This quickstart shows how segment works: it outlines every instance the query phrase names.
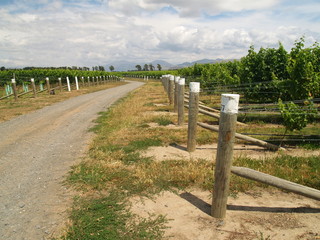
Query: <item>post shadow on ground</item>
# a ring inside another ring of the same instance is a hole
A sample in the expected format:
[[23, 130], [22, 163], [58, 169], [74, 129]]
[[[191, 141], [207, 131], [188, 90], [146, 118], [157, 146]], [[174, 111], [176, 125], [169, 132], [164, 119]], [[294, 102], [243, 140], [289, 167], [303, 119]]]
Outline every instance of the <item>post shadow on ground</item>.
[[[239, 211], [258, 212], [282, 213], [320, 213], [320, 208], [304, 207], [269, 207], [253, 206], [231, 205], [227, 205], [227, 210]], [[180, 193], [180, 197], [184, 199], [199, 209], [206, 214], [211, 216], [211, 205], [194, 195], [188, 192]]]
[[[234, 147], [234, 150], [244, 150], [242, 151], [252, 150], [260, 152], [266, 152], [270, 150], [258, 148], [253, 145], [248, 144], [249, 148], [240, 148]], [[176, 148], [183, 151], [187, 151], [187, 148], [178, 144], [174, 143], [170, 143], [172, 144], [169, 144], [169, 146]], [[205, 147], [197, 146], [196, 149], [197, 150], [209, 149], [213, 150], [217, 150], [217, 147]]]

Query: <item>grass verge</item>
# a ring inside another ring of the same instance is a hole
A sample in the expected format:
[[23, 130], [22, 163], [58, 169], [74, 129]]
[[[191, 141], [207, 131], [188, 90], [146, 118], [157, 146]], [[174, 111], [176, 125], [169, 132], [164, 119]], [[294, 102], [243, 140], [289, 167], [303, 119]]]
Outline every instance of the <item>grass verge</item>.
[[20, 96], [16, 102], [13, 97], [11, 97], [6, 99], [0, 100], [0, 123], [11, 119], [17, 116], [39, 109], [57, 102], [63, 101], [69, 98], [93, 92], [115, 87], [120, 85], [127, 84], [124, 82], [112, 82], [103, 85], [79, 88], [81, 89], [77, 91], [74, 90], [70, 92], [65, 91], [61, 92], [58, 90], [55, 91], [56, 95], [50, 95], [45, 91], [41, 93], [38, 93], [36, 98], [34, 98], [32, 93]]

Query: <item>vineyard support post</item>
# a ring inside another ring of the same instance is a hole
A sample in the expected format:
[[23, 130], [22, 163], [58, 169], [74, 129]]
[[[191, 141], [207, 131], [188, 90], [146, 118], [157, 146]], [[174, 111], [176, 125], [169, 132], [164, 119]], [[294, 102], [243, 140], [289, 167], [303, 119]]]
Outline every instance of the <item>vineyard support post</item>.
[[49, 77], [46, 77], [47, 93], [48, 92], [50, 94], [51, 87], [50, 86]]
[[199, 101], [200, 83], [198, 82], [190, 82], [189, 104], [189, 108], [188, 127], [188, 132], [187, 151], [191, 152], [195, 151], [196, 145], [196, 140], [197, 122], [199, 107]]
[[169, 78], [170, 80], [170, 75], [167, 75], [166, 80], [165, 78], [165, 83], [166, 89], [165, 87], [167, 95], [169, 98], [169, 80], [170, 82]]
[[62, 80], [60, 76], [58, 79], [59, 85], [59, 89], [61, 93], [62, 91]]
[[67, 85], [69, 93], [71, 90], [70, 82], [69, 77], [66, 77]]
[[178, 106], [178, 125], [180, 126], [184, 124], [184, 96], [185, 82], [185, 78], [181, 78], [179, 79], [178, 88], [178, 100], [177, 98]]
[[172, 74], [169, 79], [169, 103], [171, 106], [174, 102], [174, 78], [175, 78]]
[[225, 218], [227, 205], [227, 200], [229, 192], [229, 187], [233, 154], [233, 148], [235, 136], [237, 118], [239, 99], [239, 94], [222, 94], [221, 99], [221, 110], [219, 124], [219, 130], [217, 151], [216, 158], [216, 164], [214, 176], [214, 189], [213, 193], [211, 213], [213, 217], [221, 219]]
[[37, 95], [36, 92], [36, 88], [34, 78], [30, 78], [32, 79], [29, 81], [31, 81], [32, 89], [34, 97], [35, 99]]
[[11, 80], [12, 84], [13, 92], [15, 100], [18, 100], [18, 95], [17, 90], [16, 81], [14, 78]]
[[80, 90], [79, 89], [78, 77], [76, 76], [75, 76], [76, 90]]
[[90, 87], [90, 77], [88, 76], [87, 78], [88, 82], [88, 86]]
[[83, 76], [81, 77], [82, 87], [85, 87], [84, 77]]
[[174, 112], [178, 112], [178, 99], [177, 101], [178, 97], [178, 85], [180, 77], [181, 76], [175, 76], [174, 83], [175, 84], [174, 91]]

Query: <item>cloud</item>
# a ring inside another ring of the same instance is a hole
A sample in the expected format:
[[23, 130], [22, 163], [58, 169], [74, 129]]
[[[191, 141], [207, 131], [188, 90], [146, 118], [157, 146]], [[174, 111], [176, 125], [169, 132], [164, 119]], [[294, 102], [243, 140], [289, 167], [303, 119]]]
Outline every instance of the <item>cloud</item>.
[[0, 25], [0, 66], [4, 65], [8, 67], [41, 66], [89, 66], [101, 65], [116, 60], [125, 60], [141, 62], [146, 62], [158, 59], [163, 59], [176, 63], [204, 58], [239, 58], [245, 55], [250, 45], [254, 44], [255, 48], [266, 47], [277, 47], [279, 40], [289, 50], [294, 42], [305, 34], [308, 45], [320, 40], [319, 20], [313, 20], [320, 18], [318, 12], [320, 5], [316, 1], [308, 0], [298, 4], [290, 1], [268, 0], [255, 1], [251, 0], [202, 0], [197, 1], [185, 0], [160, 1], [152, 0], [71, 0], [67, 1], [57, 0], [15, 0], [10, 4], [2, 5], [0, 9], [1, 20]]

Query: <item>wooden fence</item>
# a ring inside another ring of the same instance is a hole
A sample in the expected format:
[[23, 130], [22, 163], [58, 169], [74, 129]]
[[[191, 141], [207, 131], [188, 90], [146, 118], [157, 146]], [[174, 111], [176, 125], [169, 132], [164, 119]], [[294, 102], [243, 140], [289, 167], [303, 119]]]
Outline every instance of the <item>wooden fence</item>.
[[[188, 126], [188, 136], [187, 149], [190, 153], [195, 150], [195, 145], [196, 125], [200, 126], [213, 131], [219, 132], [215, 172], [215, 183], [213, 195], [213, 199], [211, 212], [212, 216], [221, 219], [225, 218], [227, 205], [227, 200], [229, 189], [230, 174], [232, 173], [242, 177], [270, 185], [314, 199], [320, 200], [320, 191], [263, 173], [247, 168], [232, 166], [233, 148], [234, 138], [238, 138], [272, 150], [285, 150], [278, 146], [250, 137], [236, 133], [236, 125], [241, 123], [237, 122], [239, 95], [235, 94], [222, 94], [221, 101], [221, 113], [216, 110], [210, 112], [210, 107], [203, 107], [202, 103], [199, 104], [199, 97], [200, 87], [199, 83], [190, 82], [190, 92], [186, 101], [189, 109]], [[184, 103], [181, 99], [185, 98], [184, 91], [185, 79], [176, 78], [171, 75], [162, 75], [162, 83], [169, 98], [170, 104], [177, 104], [178, 120], [179, 125], [181, 125], [181, 115], [183, 115]], [[219, 128], [206, 124], [197, 122], [197, 116], [199, 112], [215, 118], [219, 119]], [[173, 89], [178, 87], [178, 92]], [[173, 95], [174, 93], [178, 95], [175, 97]], [[174, 101], [175, 98], [181, 100]], [[176, 86], [174, 83], [176, 80]]]

